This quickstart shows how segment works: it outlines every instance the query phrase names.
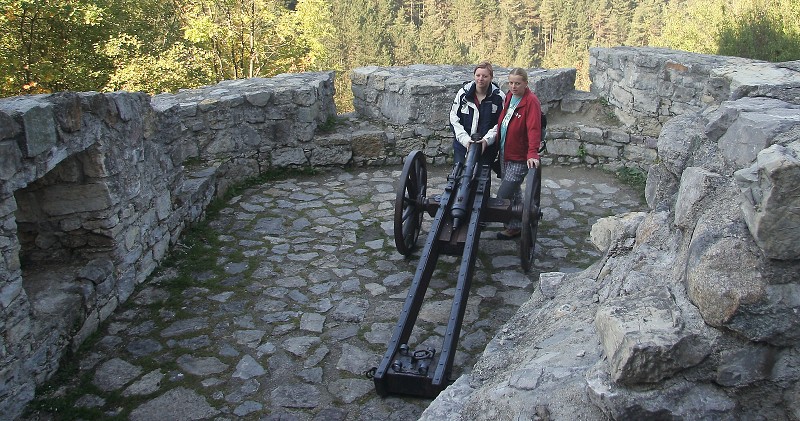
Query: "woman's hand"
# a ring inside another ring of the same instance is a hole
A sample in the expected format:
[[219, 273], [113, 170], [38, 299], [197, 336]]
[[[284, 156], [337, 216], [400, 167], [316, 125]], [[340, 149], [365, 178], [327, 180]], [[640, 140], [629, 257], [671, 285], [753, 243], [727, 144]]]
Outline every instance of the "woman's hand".
[[527, 161], [527, 167], [530, 168], [535, 168], [539, 166], [539, 160], [534, 158], [529, 158]]
[[485, 151], [488, 147], [488, 141], [485, 139], [481, 139], [476, 141], [471, 141], [467, 149], [470, 147], [474, 144], [480, 144], [481, 146], [481, 153], [484, 153]]

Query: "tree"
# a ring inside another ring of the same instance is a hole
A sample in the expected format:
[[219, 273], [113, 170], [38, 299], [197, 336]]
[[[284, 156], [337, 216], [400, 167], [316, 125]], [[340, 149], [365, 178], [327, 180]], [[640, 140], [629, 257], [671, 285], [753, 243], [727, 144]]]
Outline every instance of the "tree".
[[735, 12], [735, 16], [730, 24], [723, 27], [720, 33], [718, 54], [725, 55], [737, 55], [756, 59], [772, 61], [788, 61], [800, 59], [800, 6], [795, 2], [784, 0], [760, 0], [744, 5]]
[[663, 9], [665, 5], [665, 0], [644, 0], [639, 3], [634, 10], [631, 23], [625, 40], [625, 44], [635, 46], [644, 46], [649, 45], [650, 39], [657, 38], [661, 35], [661, 29], [663, 26]]
[[28, 1], [24, 0], [4, 0], [0, 5], [0, 55], [0, 72], [3, 76], [1, 89], [3, 95], [12, 95], [54, 91], [67, 89], [84, 90], [94, 90], [104, 85], [111, 67], [111, 62], [94, 48], [108, 36], [106, 5], [104, 1], [78, 0], [71, 1], [55, 0]]
[[188, 0], [183, 5], [182, 20], [185, 38], [198, 47], [211, 52], [214, 57], [214, 69], [218, 80], [260, 76], [270, 76], [278, 73], [297, 70], [302, 67], [302, 58], [307, 51], [296, 33], [291, 30], [293, 23], [288, 11], [282, 4], [274, 0]]
[[608, 46], [615, 45], [617, 40], [617, 30], [615, 16], [615, 10], [613, 9], [611, 0], [602, 0], [593, 4], [591, 10], [590, 21], [593, 37], [593, 45]]
[[663, 30], [660, 36], [653, 40], [653, 44], [675, 49], [708, 54], [715, 54], [718, 48], [719, 34], [725, 21], [726, 11], [729, 7], [729, 0], [678, 0], [668, 4], [665, 11]]
[[214, 59], [210, 52], [177, 41], [165, 51], [148, 52], [141, 41], [133, 36], [124, 35], [116, 38], [105, 45], [104, 49], [107, 55], [113, 58], [116, 64], [116, 70], [110, 76], [105, 90], [143, 91], [152, 93], [173, 92], [179, 89], [206, 85], [216, 81], [213, 69], [209, 65]]
[[319, 70], [330, 67], [330, 57], [333, 52], [329, 47], [337, 35], [337, 28], [333, 25], [331, 0], [298, 0], [293, 16], [295, 22], [291, 25], [296, 29], [299, 43], [303, 45], [305, 52], [302, 62], [302, 70]]

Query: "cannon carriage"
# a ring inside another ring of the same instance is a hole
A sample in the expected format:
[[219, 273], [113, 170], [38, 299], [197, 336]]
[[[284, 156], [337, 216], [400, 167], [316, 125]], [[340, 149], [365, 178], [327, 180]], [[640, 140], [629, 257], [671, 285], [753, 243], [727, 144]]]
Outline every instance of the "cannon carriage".
[[[542, 215], [540, 207], [541, 187], [541, 167], [530, 169], [527, 175], [522, 204], [491, 197], [491, 168], [479, 162], [480, 148], [470, 148], [465, 162], [455, 164], [447, 179], [447, 184], [442, 194], [427, 197], [427, 171], [425, 157], [421, 151], [412, 151], [405, 160], [396, 196], [394, 214], [394, 230], [395, 244], [399, 253], [409, 257], [416, 249], [425, 213], [433, 218], [413, 279], [396, 327], [388, 344], [388, 348], [378, 367], [374, 368], [372, 376], [378, 395], [399, 394], [433, 398], [449, 385], [453, 362], [470, 288], [482, 230], [490, 222], [508, 222], [516, 218], [522, 221], [519, 249], [521, 268], [527, 272], [532, 268], [539, 221]], [[430, 347], [411, 351], [408, 343], [432, 275], [440, 255], [461, 256], [455, 292], [442, 345], [439, 352]]]

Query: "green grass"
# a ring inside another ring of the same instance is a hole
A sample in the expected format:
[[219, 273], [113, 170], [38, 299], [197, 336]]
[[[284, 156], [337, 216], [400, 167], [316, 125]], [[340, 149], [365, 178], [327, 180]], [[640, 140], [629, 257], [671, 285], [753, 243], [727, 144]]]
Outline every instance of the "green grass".
[[317, 132], [322, 133], [329, 133], [335, 130], [339, 123], [339, 119], [335, 116], [329, 116], [325, 122], [317, 126]]
[[647, 177], [647, 173], [642, 170], [638, 168], [628, 167], [624, 167], [616, 171], [617, 178], [623, 183], [635, 188], [643, 190], [645, 186]]
[[581, 143], [579, 146], [577, 154], [580, 159], [583, 160], [587, 155], [587, 151], [584, 143]]

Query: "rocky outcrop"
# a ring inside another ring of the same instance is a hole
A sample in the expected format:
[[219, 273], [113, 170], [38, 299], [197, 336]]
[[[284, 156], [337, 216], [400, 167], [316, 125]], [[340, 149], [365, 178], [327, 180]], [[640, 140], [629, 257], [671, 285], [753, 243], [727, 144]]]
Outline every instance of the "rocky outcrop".
[[[646, 193], [650, 213], [622, 215], [599, 221], [592, 229], [592, 240], [606, 255], [583, 272], [571, 274], [543, 274], [535, 294], [493, 339], [471, 373], [461, 377], [428, 408], [421, 419], [473, 420], [478, 419], [681, 419], [685, 420], [800, 419], [800, 349], [797, 342], [800, 329], [800, 263], [797, 251], [800, 128], [800, 74], [792, 63], [774, 64], [638, 49], [593, 50], [593, 62], [618, 63], [592, 69], [610, 100], [635, 123], [653, 119], [661, 127], [657, 140], [658, 159], [649, 169]], [[682, 110], [674, 109], [678, 86], [649, 78], [647, 72], [659, 73], [673, 82], [689, 83], [707, 94], [686, 96]], [[647, 109], [637, 99], [649, 90], [663, 94], [662, 102]]]

